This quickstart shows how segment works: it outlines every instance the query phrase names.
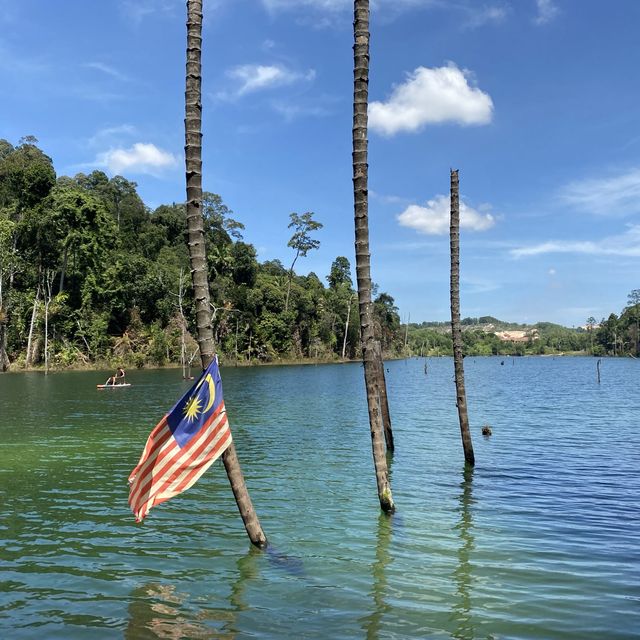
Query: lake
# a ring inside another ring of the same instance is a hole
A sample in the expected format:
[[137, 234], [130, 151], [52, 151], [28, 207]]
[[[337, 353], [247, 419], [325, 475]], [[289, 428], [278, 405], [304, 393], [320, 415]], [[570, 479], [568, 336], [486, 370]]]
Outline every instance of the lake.
[[[136, 524], [127, 504], [127, 476], [138, 460], [150, 430], [188, 387], [179, 370], [127, 371], [132, 388], [97, 392], [107, 372], [17, 373], [0, 375], [0, 637], [9, 639], [294, 638], [355, 639], [455, 638], [640, 639], [640, 360], [603, 358], [598, 385], [595, 358], [465, 358], [469, 413], [476, 460], [474, 472], [464, 473], [451, 358], [411, 359], [385, 363], [396, 448], [390, 469], [397, 513], [390, 518], [380, 513], [375, 482], [361, 364], [243, 368], [221, 368], [227, 411], [250, 494], [271, 546], [266, 553], [250, 547], [221, 463], [217, 461], [191, 490], [153, 509], [143, 524]], [[493, 436], [481, 436], [483, 424], [491, 425]]]

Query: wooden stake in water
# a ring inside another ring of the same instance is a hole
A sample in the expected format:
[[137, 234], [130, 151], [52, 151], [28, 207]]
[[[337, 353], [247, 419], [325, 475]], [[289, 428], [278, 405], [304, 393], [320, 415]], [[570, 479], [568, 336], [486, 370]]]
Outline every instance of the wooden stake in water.
[[601, 381], [600, 371], [600, 367], [601, 361], [602, 360], [598, 359], [597, 364], [597, 381], [599, 385]]
[[[206, 252], [204, 238], [202, 208], [202, 137], [201, 116], [202, 112], [201, 91], [202, 0], [187, 0], [187, 40], [185, 108], [185, 155], [186, 173], [188, 242], [196, 311], [197, 333], [203, 369], [208, 366], [215, 354], [210, 308], [210, 302]], [[251, 542], [258, 547], [267, 547], [267, 539], [261, 527], [247, 489], [233, 442], [221, 455], [240, 514]]]
[[464, 376], [462, 345], [462, 334], [460, 324], [459, 268], [459, 179], [457, 170], [451, 170], [450, 176], [451, 204], [450, 230], [451, 266], [450, 291], [451, 307], [451, 319], [457, 404], [465, 461], [469, 465], [474, 466], [475, 462], [473, 447], [469, 427]]

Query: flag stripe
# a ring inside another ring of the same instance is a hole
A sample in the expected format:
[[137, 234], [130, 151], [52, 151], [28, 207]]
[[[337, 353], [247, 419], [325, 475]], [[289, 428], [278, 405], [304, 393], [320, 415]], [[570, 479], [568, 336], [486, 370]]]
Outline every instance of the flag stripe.
[[[144, 476], [139, 491], [131, 498], [137, 502], [140, 494], [148, 494], [162, 492], [166, 480], [171, 477], [175, 470], [179, 470], [181, 466], [188, 466], [193, 460], [196, 464], [202, 450], [189, 446], [190, 451], [181, 450], [177, 445], [173, 448], [171, 457], [167, 456], [163, 464], [158, 468], [154, 467], [151, 473]], [[219, 422], [210, 429], [203, 429], [199, 436], [193, 439], [189, 444], [199, 448], [201, 443], [207, 444], [210, 440], [218, 435], [219, 431]]]
[[195, 465], [186, 469], [182, 468], [174, 469], [172, 475], [166, 476], [162, 485], [154, 484], [149, 491], [143, 494], [136, 504], [131, 505], [139, 520], [143, 518], [153, 506], [165, 501], [192, 486], [195, 482], [209, 467], [227, 447], [231, 441], [230, 431], [226, 430], [215, 438], [215, 442], [211, 443], [207, 454]]
[[192, 439], [182, 450], [171, 436], [171, 429], [166, 421], [163, 430], [159, 431], [158, 435], [166, 445], [159, 447], [152, 447], [153, 452], [140, 468], [138, 476], [132, 485], [130, 492], [130, 504], [137, 502], [140, 493], [145, 493], [150, 485], [157, 483], [158, 479], [182, 452], [191, 453], [199, 440], [207, 431], [212, 423], [224, 410], [224, 402], [217, 409], [209, 418], [200, 430], [199, 435]]
[[162, 486], [155, 485], [152, 495], [147, 493], [146, 500], [140, 501], [137, 510], [139, 519], [143, 518], [152, 507], [165, 501], [191, 487], [199, 478], [224, 451], [232, 441], [230, 430], [225, 429], [203, 443], [203, 455], [197, 463], [188, 467], [177, 467], [173, 471], [165, 480]]
[[149, 512], [151, 508], [179, 494], [192, 486], [233, 441], [227, 418], [217, 361], [216, 357], [194, 384], [159, 422], [148, 437], [139, 461], [129, 476], [129, 503], [137, 521], [141, 521]]
[[143, 465], [158, 447], [162, 446], [167, 439], [171, 434], [170, 429], [165, 429], [167, 426], [166, 417], [165, 415], [158, 425], [153, 429], [146, 442], [145, 447], [138, 463], [129, 476], [129, 482], [132, 482], [133, 478], [140, 472]]

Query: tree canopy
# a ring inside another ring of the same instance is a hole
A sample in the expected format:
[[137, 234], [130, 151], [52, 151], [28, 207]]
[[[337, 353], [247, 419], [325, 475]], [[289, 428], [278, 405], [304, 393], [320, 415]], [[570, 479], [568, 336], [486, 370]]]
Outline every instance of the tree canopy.
[[[102, 363], [138, 366], [177, 363], [184, 351], [184, 321], [189, 348], [193, 350], [195, 329], [194, 304], [188, 280], [189, 266], [186, 238], [186, 215], [184, 203], [168, 203], [149, 210], [139, 196], [136, 183], [121, 176], [108, 177], [103, 171], [56, 177], [52, 161], [39, 149], [34, 138], [26, 138], [16, 146], [0, 139], [0, 368], [44, 361], [44, 292], [48, 283], [52, 295], [47, 311], [50, 362], [53, 366], [64, 367]], [[296, 252], [289, 270], [278, 259], [260, 263], [255, 247], [243, 239], [244, 226], [216, 193], [203, 192], [203, 212], [215, 340], [221, 357], [249, 361], [312, 358], [332, 360], [341, 357], [348, 314], [356, 318], [357, 308], [348, 258], [337, 256], [326, 279], [328, 286], [315, 274], [299, 275], [294, 272], [296, 261], [321, 245], [314, 234], [323, 227], [312, 212], [290, 215], [289, 227], [294, 231], [287, 245]], [[391, 350], [398, 344], [388, 335], [400, 326], [396, 308], [383, 300], [378, 326]], [[356, 357], [360, 346], [357, 325], [352, 321], [347, 328], [345, 357]]]

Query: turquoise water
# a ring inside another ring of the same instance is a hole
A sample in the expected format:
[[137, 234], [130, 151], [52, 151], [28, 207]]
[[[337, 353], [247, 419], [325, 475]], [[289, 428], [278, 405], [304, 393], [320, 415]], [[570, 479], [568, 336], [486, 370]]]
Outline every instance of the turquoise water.
[[[465, 476], [454, 398], [453, 366], [450, 358], [431, 358], [425, 376], [423, 359], [387, 362], [387, 376], [397, 450], [391, 465], [396, 514], [390, 518], [379, 513], [360, 364], [221, 370], [229, 418], [251, 496], [272, 547], [266, 553], [250, 548], [221, 464], [217, 462], [190, 491], [154, 509], [143, 525], [136, 525], [127, 505], [127, 476], [138, 459], [149, 431], [186, 387], [178, 371], [130, 371], [131, 389], [96, 392], [107, 373], [7, 374], [0, 376], [0, 639], [219, 638], [486, 638], [595, 639], [640, 638], [640, 443], [639, 360], [602, 359], [602, 383], [597, 383], [595, 358], [467, 358], [465, 362], [470, 416], [477, 466]], [[493, 436], [481, 437], [481, 425], [491, 424]]]

